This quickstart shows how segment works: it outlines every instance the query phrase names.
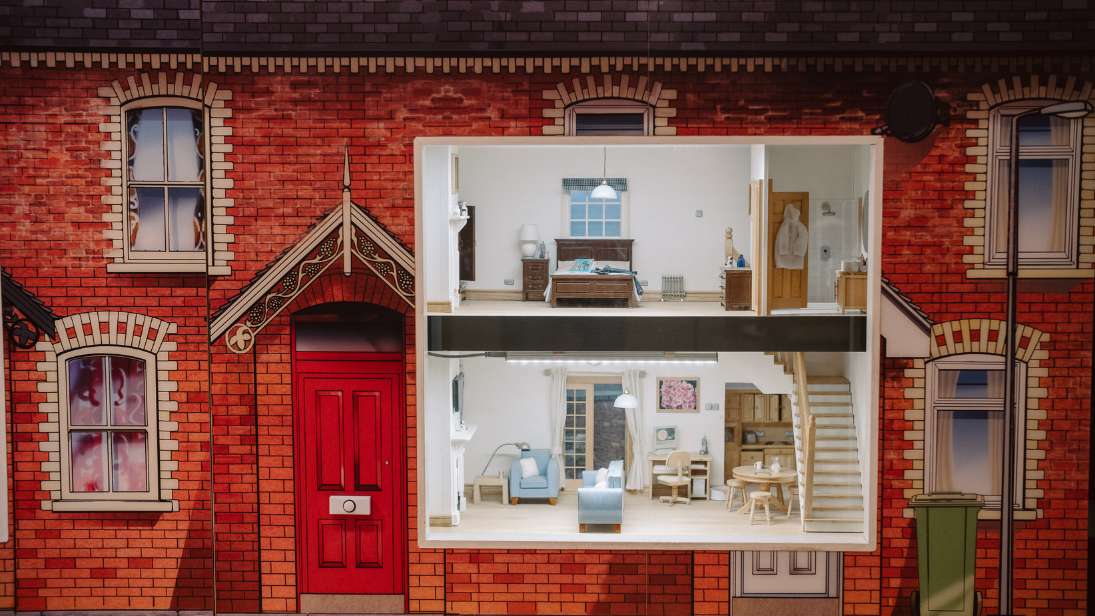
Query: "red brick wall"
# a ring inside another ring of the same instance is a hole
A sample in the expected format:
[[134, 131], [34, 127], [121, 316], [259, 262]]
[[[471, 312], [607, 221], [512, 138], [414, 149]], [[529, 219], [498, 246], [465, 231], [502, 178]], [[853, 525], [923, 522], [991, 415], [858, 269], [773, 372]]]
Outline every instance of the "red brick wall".
[[[266, 69], [205, 76], [232, 93], [231, 154], [234, 273], [226, 278], [105, 274], [101, 160], [98, 87], [134, 74], [134, 70], [36, 69], [0, 69], [0, 104], [8, 122], [0, 125], [0, 262], [61, 316], [96, 309], [126, 309], [178, 323], [177, 420], [181, 512], [169, 514], [54, 514], [40, 509], [43, 453], [39, 452], [40, 352], [9, 352], [14, 543], [0, 550], [0, 585], [22, 610], [103, 608], [210, 609], [212, 543], [209, 508], [209, 416], [213, 412], [218, 610], [224, 611], [295, 610], [296, 586], [288, 320], [283, 315], [262, 333], [253, 353], [235, 356], [219, 340], [206, 349], [206, 301], [215, 309], [299, 238], [318, 216], [341, 202], [341, 146], [350, 144], [353, 197], [413, 250], [413, 137], [429, 135], [538, 135], [544, 120], [542, 92], [576, 73], [392, 74], [269, 74]], [[874, 126], [892, 87], [914, 77], [926, 80], [952, 110], [953, 124], [917, 147], [887, 140], [882, 273], [938, 321], [970, 317], [1003, 318], [1003, 288], [999, 283], [966, 281], [962, 238], [974, 230], [964, 227], [967, 172], [967, 95], [1000, 78], [1028, 75], [1031, 69], [992, 62], [959, 72], [894, 64], [896, 71], [809, 64], [783, 71], [777, 58], [775, 71], [651, 73], [678, 94], [672, 124], [680, 135], [865, 134]], [[407, 322], [408, 607], [422, 612], [727, 614], [729, 558], [726, 552], [421, 551], [416, 545], [417, 486], [413, 323]], [[1085, 610], [1087, 487], [1094, 285], [1089, 281], [1072, 288], [1030, 289], [1020, 295], [1020, 321], [1049, 333], [1044, 428], [1044, 519], [1018, 524], [1016, 562], [1018, 610], [1052, 615]], [[879, 550], [845, 556], [844, 607], [846, 614], [907, 613], [908, 593], [917, 586], [914, 527], [903, 515], [905, 407], [903, 362], [891, 360], [883, 364]], [[326, 278], [292, 309], [336, 298], [372, 297], [391, 302], [366, 276]], [[980, 532], [978, 585], [995, 606], [996, 528], [985, 522]], [[1066, 73], [1052, 62], [1038, 72]], [[216, 368], [207, 384], [208, 352]]]

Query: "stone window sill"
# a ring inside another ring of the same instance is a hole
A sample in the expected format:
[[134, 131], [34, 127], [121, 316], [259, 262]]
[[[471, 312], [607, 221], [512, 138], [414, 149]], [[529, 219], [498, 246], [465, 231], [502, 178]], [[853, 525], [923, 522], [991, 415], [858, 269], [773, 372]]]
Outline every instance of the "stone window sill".
[[[1019, 268], [1018, 278], [1023, 279], [1090, 279], [1095, 278], [1095, 269], [1027, 269]], [[968, 279], [1003, 279], [1007, 277], [1006, 270], [1001, 268], [995, 269], [973, 269], [967, 270], [966, 275]]]
[[112, 273], [207, 273], [211, 276], [225, 276], [231, 274], [231, 268], [227, 266], [216, 266], [208, 267], [203, 263], [126, 263], [112, 262], [107, 264], [107, 272]]
[[135, 501], [113, 500], [61, 500], [52, 502], [52, 511], [57, 512], [167, 512], [178, 511], [178, 501]]

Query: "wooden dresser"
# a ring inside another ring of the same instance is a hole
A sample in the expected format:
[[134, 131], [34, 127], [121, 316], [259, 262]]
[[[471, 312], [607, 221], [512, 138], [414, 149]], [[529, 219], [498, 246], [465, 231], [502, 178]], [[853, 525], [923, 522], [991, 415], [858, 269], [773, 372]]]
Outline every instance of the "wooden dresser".
[[544, 293], [548, 284], [548, 259], [544, 258], [522, 258], [523, 276], [523, 283], [522, 287], [523, 301], [544, 301]]
[[867, 274], [863, 272], [854, 272], [838, 271], [836, 283], [836, 301], [839, 309], [842, 314], [849, 309], [865, 310], [867, 302]]
[[749, 310], [751, 306], [751, 292], [752, 282], [751, 269], [721, 267], [720, 272], [720, 285], [722, 292], [722, 303], [726, 311], [737, 310]]

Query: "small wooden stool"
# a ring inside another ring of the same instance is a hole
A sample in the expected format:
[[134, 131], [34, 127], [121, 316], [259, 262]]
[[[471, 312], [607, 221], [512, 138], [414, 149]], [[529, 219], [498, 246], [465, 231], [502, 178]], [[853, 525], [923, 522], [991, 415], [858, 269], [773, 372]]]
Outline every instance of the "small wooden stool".
[[[795, 482], [788, 486], [788, 492], [787, 513], [786, 520], [791, 518], [793, 508], [798, 502], [797, 494], [798, 492], [798, 486]], [[800, 507], [800, 519], [801, 517], [801, 504]]]
[[727, 485], [729, 488], [727, 498], [727, 509], [732, 511], [735, 492], [739, 495], [742, 501], [743, 507], [747, 501], [744, 490], [745, 482], [739, 479], [731, 479], [727, 481]]
[[750, 524], [753, 525], [754, 513], [758, 504], [759, 503], [764, 505], [767, 523], [769, 526], [771, 522], [770, 509], [770, 503], [772, 496], [771, 492], [761, 491], [755, 491], [751, 494], [752, 502], [750, 510]]

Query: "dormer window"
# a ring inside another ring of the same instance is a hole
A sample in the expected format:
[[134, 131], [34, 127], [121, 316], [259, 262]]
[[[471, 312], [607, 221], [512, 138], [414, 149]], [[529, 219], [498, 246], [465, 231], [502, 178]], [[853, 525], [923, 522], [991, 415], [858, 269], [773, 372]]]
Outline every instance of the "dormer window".
[[597, 99], [576, 103], [566, 108], [564, 122], [566, 134], [578, 136], [641, 136], [653, 134], [654, 120], [653, 107], [642, 102], [623, 99]]

